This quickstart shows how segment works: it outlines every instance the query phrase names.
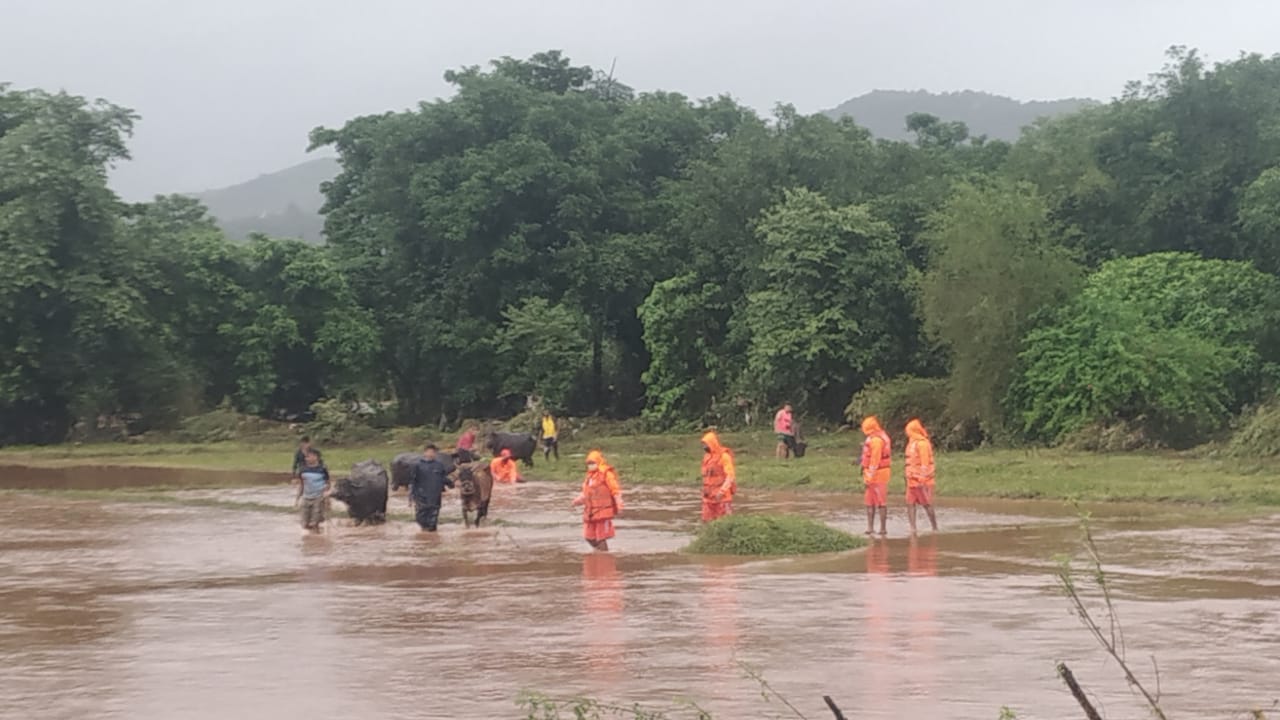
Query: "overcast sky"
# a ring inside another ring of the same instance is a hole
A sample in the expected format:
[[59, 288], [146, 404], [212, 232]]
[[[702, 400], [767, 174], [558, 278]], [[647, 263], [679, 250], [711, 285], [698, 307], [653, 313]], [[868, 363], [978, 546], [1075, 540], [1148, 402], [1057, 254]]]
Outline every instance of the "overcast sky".
[[616, 56], [618, 78], [638, 89], [668, 89], [698, 97], [727, 92], [764, 112], [782, 100], [810, 113], [874, 89], [983, 90], [1026, 100], [1076, 96], [1106, 99], [1160, 67], [1164, 50], [1173, 43], [1197, 47], [1212, 60], [1231, 59], [1243, 50], [1272, 54], [1280, 50], [1280, 3], [1273, 0], [806, 0], [550, 0], [442, 2], [407, 0], [0, 0], [0, 81], [103, 98], [134, 109], [143, 116], [132, 143], [134, 160], [115, 171], [115, 186], [128, 199], [225, 186], [305, 160], [306, 134], [315, 125], [337, 125], [355, 115], [401, 108], [449, 93], [442, 72], [506, 54], [522, 58], [542, 49], [561, 48], [576, 62], [606, 68]]

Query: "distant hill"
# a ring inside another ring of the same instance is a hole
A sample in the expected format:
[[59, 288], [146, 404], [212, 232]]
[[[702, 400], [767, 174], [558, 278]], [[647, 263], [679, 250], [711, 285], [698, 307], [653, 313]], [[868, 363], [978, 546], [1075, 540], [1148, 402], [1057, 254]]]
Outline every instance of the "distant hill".
[[320, 184], [335, 177], [340, 169], [335, 158], [318, 158], [229, 187], [197, 193], [191, 195], [202, 201], [226, 233], [236, 239], [243, 239], [253, 232], [260, 232], [275, 237], [297, 237], [313, 243], [322, 242], [323, 219], [318, 213], [323, 203]]
[[[948, 121], [957, 120], [965, 122], [973, 135], [986, 135], [993, 139], [1015, 140], [1022, 128], [1040, 117], [1067, 114], [1094, 103], [1090, 100], [1072, 99], [1044, 102], [1023, 102], [982, 92], [968, 91], [936, 94], [925, 91], [891, 91], [877, 90], [848, 101], [824, 114], [837, 118], [848, 114], [878, 137], [890, 139], [914, 139], [905, 129], [905, 117], [914, 112], [930, 113]], [[243, 239], [255, 231], [275, 237], [297, 237], [316, 244], [322, 241], [323, 218], [318, 214], [324, 200], [318, 186], [337, 175], [339, 167], [335, 158], [318, 158], [229, 187], [192, 194], [207, 206], [222, 228], [233, 238]]]
[[930, 113], [946, 121], [963, 121], [973, 135], [985, 135], [992, 139], [1012, 141], [1019, 137], [1021, 129], [1041, 117], [1067, 114], [1096, 103], [1092, 100], [1075, 98], [1051, 101], [1021, 102], [1007, 97], [974, 91], [931, 93], [923, 90], [911, 91], [876, 90], [848, 101], [823, 113], [833, 118], [850, 116], [860, 125], [869, 129], [875, 136], [888, 139], [911, 140], [915, 137], [905, 129], [905, 117], [914, 112]]

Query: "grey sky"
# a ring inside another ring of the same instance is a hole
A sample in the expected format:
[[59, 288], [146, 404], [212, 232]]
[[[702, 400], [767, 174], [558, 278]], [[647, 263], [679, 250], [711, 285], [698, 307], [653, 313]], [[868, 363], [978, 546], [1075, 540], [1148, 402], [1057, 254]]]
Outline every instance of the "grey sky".
[[129, 200], [160, 192], [201, 190], [231, 184], [305, 160], [306, 133], [316, 125], [336, 125], [355, 115], [404, 107], [449, 93], [442, 71], [504, 55], [523, 57], [543, 49], [561, 48], [577, 62], [606, 68], [616, 55], [619, 78], [640, 90], [660, 88], [701, 96], [726, 92], [765, 112], [777, 101], [791, 102], [803, 111], [817, 111], [873, 89], [984, 90], [1025, 100], [1080, 96], [1107, 98], [1161, 66], [1163, 49], [1175, 43], [1199, 48], [1212, 60], [1231, 59], [1243, 50], [1272, 54], [1280, 50], [1280, 4], [1270, 0], [915, 0], [720, 0], [575, 0], [436, 2], [412, 0], [0, 0], [0, 80], [103, 98], [135, 109], [143, 116], [132, 144], [134, 160], [115, 173], [115, 186]]

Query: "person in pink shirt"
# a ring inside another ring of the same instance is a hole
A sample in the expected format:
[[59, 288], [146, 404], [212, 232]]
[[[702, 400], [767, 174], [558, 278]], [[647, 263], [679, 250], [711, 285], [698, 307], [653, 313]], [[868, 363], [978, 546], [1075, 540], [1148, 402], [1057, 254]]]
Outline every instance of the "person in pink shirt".
[[795, 428], [791, 403], [787, 403], [775, 414], [774, 423], [774, 431], [777, 436], [778, 442], [775, 455], [779, 459], [786, 459], [792, 456], [796, 450]]
[[465, 463], [475, 462], [478, 458], [475, 453], [476, 429], [475, 424], [468, 424], [464, 429], [457, 441], [455, 447], [455, 452], [457, 456], [458, 462]]

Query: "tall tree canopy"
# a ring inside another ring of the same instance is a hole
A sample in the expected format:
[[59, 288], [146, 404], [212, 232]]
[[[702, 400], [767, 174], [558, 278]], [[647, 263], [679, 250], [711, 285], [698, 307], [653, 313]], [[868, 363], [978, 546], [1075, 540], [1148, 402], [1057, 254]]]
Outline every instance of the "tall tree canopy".
[[1209, 67], [1195, 52], [1174, 47], [1165, 68], [1112, 102], [1031, 126], [1014, 144], [971, 136], [963, 122], [917, 112], [902, 119], [915, 142], [876, 140], [853, 120], [804, 115], [784, 104], [764, 118], [727, 97], [693, 100], [670, 92], [642, 92], [553, 51], [450, 71], [451, 97], [312, 131], [311, 144], [336, 149], [342, 172], [325, 186], [325, 247], [261, 237], [230, 243], [196, 201], [174, 195], [126, 206], [107, 189], [106, 173], [125, 153], [134, 114], [109, 104], [36, 91], [0, 90], [0, 443], [56, 441], [100, 423], [159, 428], [228, 399], [238, 410], [266, 415], [299, 410], [321, 398], [395, 400], [403, 422], [441, 422], [513, 411], [532, 393], [564, 412], [646, 417], [657, 429], [726, 420], [739, 403], [795, 401], [801, 411], [837, 420], [849, 397], [893, 398], [895, 407], [935, 408], [964, 439], [1007, 432], [1052, 443], [1085, 424], [1138, 423], [1167, 443], [1209, 438], [1246, 404], [1266, 399], [1276, 382], [1273, 289], [1280, 258], [1280, 58], [1249, 55]]

